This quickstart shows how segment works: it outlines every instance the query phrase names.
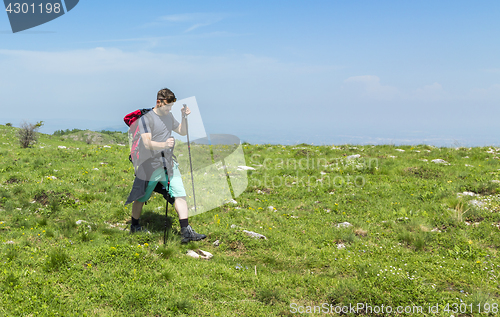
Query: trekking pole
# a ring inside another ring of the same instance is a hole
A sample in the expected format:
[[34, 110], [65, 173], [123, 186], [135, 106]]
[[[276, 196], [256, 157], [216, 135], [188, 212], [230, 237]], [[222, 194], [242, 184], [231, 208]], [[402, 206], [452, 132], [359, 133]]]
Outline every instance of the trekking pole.
[[[170, 223], [169, 221], [168, 214], [168, 208], [169, 200], [167, 197], [166, 202], [165, 216], [164, 233], [164, 245], [166, 244], [166, 240], [168, 237], [168, 231], [170, 230], [167, 230]], [[166, 165], [165, 167], [165, 162], [167, 165], [169, 160], [165, 159], [164, 151], [161, 152], [162, 157], [164, 160], [164, 170], [168, 178], [166, 192], [168, 197], [170, 198], [170, 191], [169, 193], [170, 185], [170, 178], [172, 178], [168, 175], [168, 171]], [[168, 151], [168, 155], [173, 156], [173, 147], [170, 149], [166, 151]], [[175, 144], [175, 138], [174, 140], [174, 146]]]
[[[183, 118], [187, 119], [185, 120], [187, 137], [188, 149], [190, 166], [191, 178], [192, 182], [193, 198], [194, 202], [195, 212], [195, 214], [197, 210], [196, 207], [196, 202], [195, 193], [194, 182], [193, 173], [191, 156], [190, 147], [190, 143], [188, 127], [187, 115], [186, 115], [184, 111]], [[183, 104], [183, 108], [186, 109], [187, 105], [185, 104]]]

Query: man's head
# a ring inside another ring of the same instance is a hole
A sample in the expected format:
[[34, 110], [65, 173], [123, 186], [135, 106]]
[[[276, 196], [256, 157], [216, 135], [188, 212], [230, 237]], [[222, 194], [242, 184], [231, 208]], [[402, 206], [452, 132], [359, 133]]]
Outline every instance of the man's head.
[[166, 115], [171, 109], [171, 107], [176, 100], [176, 98], [173, 92], [169, 89], [165, 88], [158, 91], [157, 96], [156, 108], [158, 112], [156, 112], [160, 115]]
[[175, 95], [170, 89], [166, 88], [159, 90], [157, 94], [157, 100], [161, 100], [165, 103], [172, 103], [176, 101], [176, 99]]

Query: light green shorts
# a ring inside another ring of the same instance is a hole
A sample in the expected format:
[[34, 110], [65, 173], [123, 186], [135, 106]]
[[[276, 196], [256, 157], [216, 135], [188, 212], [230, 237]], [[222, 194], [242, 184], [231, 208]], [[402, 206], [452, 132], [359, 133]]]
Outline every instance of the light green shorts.
[[[159, 182], [166, 188], [168, 188], [168, 175], [164, 169], [157, 169], [152, 175], [145, 192], [144, 196], [136, 201], [145, 202], [149, 199], [153, 192], [158, 182]], [[170, 182], [169, 195], [172, 197], [182, 197], [186, 196], [186, 194], [182, 180], [180, 172], [178, 168], [178, 163], [174, 162], [173, 171], [173, 176]]]

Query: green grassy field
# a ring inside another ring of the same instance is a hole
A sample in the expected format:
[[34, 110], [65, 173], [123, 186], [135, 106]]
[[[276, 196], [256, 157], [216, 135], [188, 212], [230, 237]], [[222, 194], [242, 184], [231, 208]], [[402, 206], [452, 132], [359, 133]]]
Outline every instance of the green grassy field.
[[[244, 144], [246, 164], [256, 169], [248, 172], [248, 189], [233, 202], [191, 218], [190, 223], [198, 232], [207, 234], [207, 240], [186, 245], [180, 245], [179, 223], [175, 219], [171, 237], [163, 246], [164, 199], [156, 194], [144, 208], [142, 220], [153, 233], [129, 235], [127, 231], [131, 208], [123, 206], [134, 179], [132, 164], [128, 161], [128, 145], [98, 145], [59, 136], [43, 135], [32, 148], [21, 149], [16, 138], [16, 128], [0, 126], [0, 316], [280, 316], [340, 314], [351, 305], [346, 315], [376, 315], [380, 315], [477, 316], [498, 315], [500, 262], [498, 256], [500, 244], [500, 149], [487, 147], [465, 148], [438, 148], [430, 146], [358, 145], [315, 146], [303, 144], [294, 146]], [[210, 252], [215, 256], [208, 261], [187, 257], [186, 250], [197, 248]], [[244, 234], [243, 229], [264, 234], [268, 239], [254, 239]], [[434, 163], [440, 158], [447, 163]]]

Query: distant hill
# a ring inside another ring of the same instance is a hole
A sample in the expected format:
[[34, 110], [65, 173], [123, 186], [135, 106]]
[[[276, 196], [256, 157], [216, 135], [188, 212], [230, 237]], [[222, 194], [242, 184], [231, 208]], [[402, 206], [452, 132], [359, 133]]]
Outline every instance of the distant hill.
[[110, 144], [128, 144], [128, 137], [127, 133], [120, 132], [114, 131], [102, 131], [98, 132], [87, 130], [82, 130], [76, 131], [72, 130], [67, 133], [64, 131], [57, 131], [53, 134], [56, 136], [60, 135], [64, 139], [71, 139], [77, 141], [82, 141], [88, 144], [95, 144], [99, 145]]

